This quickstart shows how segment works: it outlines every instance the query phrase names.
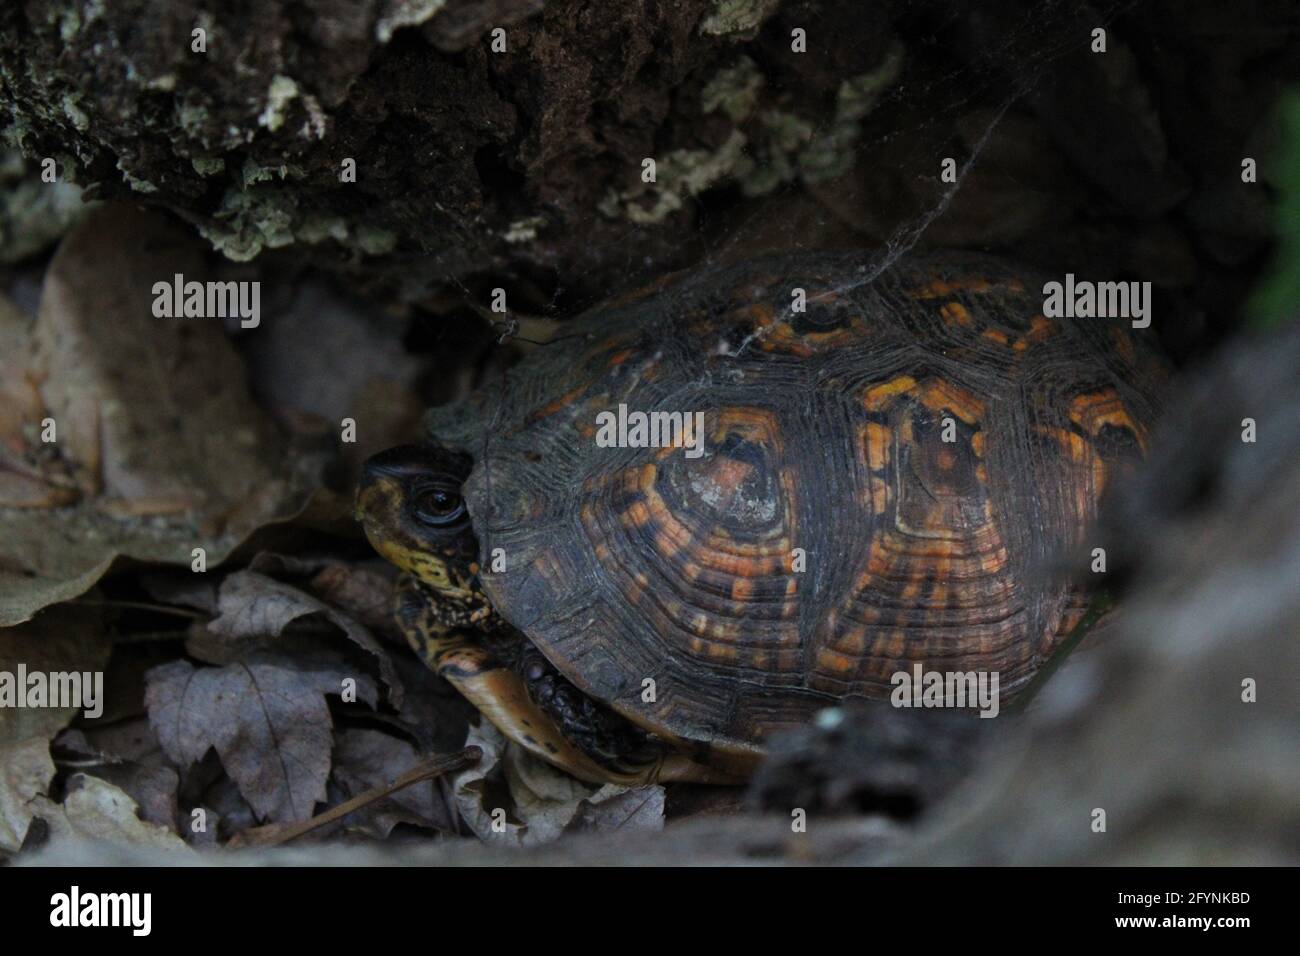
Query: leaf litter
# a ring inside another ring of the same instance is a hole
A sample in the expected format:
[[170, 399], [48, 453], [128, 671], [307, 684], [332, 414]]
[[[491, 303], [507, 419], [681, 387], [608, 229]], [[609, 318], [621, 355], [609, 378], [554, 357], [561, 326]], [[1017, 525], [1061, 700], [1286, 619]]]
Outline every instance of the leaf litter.
[[[177, 851], [292, 839], [385, 840], [442, 837], [535, 846], [573, 832], [657, 829], [664, 825], [665, 789], [583, 785], [506, 742], [457, 692], [416, 657], [393, 625], [395, 569], [372, 554], [349, 515], [349, 491], [367, 454], [415, 438], [430, 389], [445, 389], [450, 377], [398, 343], [391, 314], [377, 314], [319, 281], [292, 288], [272, 323], [234, 337], [217, 322], [153, 318], [152, 283], [173, 277], [230, 277], [184, 229], [160, 214], [111, 203], [94, 209], [67, 235], [48, 264], [34, 315], [0, 297], [0, 661], [107, 670], [104, 716], [91, 721], [70, 710], [0, 712], [0, 854], [88, 840]], [[349, 345], [344, 364], [318, 349], [321, 321]], [[356, 419], [359, 440], [341, 444], [331, 436], [342, 416]], [[194, 548], [205, 549], [206, 572], [194, 573]], [[57, 440], [43, 441], [42, 428], [52, 419]]]

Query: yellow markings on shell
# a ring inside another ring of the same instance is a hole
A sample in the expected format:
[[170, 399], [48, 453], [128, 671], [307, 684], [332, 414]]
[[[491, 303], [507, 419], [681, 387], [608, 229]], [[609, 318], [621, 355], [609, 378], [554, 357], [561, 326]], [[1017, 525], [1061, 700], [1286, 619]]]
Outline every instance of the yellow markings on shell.
[[666, 558], [672, 558], [685, 546], [673, 535], [661, 528], [655, 536], [654, 543], [655, 550], [662, 556]]
[[644, 502], [640, 501], [634, 501], [623, 514], [635, 527], [643, 527], [652, 520], [649, 510]]
[[852, 673], [857, 669], [858, 659], [856, 655], [845, 654], [828, 647], [823, 647], [818, 650], [816, 661], [817, 669], [840, 674]]
[[967, 327], [973, 325], [973, 320], [969, 312], [964, 305], [955, 301], [947, 303], [940, 308], [940, 315], [949, 326], [956, 325]]
[[1117, 393], [1114, 389], [1105, 389], [1099, 392], [1076, 396], [1070, 404], [1070, 419], [1095, 438], [1104, 426], [1108, 425], [1126, 430], [1133, 435], [1144, 454], [1146, 450], [1146, 441], [1145, 432], [1132, 420]]
[[984, 403], [971, 393], [942, 381], [932, 381], [926, 383], [919, 393], [921, 403], [931, 410], [937, 412], [945, 410], [950, 411], [969, 425], [975, 425], [984, 414]]
[[1054, 440], [1074, 463], [1083, 463], [1091, 455], [1091, 448], [1083, 438], [1068, 429], [1039, 426], [1036, 430], [1041, 434]]
[[866, 435], [868, 462], [869, 468], [878, 469], [885, 466], [889, 460], [889, 454], [892, 441], [892, 430], [886, 426], [869, 421], [866, 425]]
[[979, 293], [987, 291], [991, 286], [987, 279], [980, 277], [967, 277], [951, 280], [935, 279], [913, 290], [909, 294], [912, 298], [922, 300], [945, 297], [957, 292], [965, 291]]
[[894, 397], [912, 391], [916, 386], [916, 380], [910, 376], [904, 375], [895, 378], [883, 384], [871, 387], [865, 391], [863, 398], [863, 406], [870, 411], [877, 411], [888, 405]]
[[873, 475], [868, 477], [869, 492], [872, 514], [883, 514], [887, 510], [889, 499], [889, 487], [887, 482]]
[[833, 644], [835, 651], [844, 654], [853, 654], [860, 655], [866, 652], [868, 645], [868, 640], [865, 626], [857, 625], [846, 630], [835, 638]]

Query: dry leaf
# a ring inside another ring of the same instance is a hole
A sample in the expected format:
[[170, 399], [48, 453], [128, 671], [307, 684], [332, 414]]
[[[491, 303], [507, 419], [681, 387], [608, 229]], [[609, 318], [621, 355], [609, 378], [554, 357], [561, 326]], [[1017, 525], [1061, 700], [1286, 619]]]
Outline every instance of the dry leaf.
[[21, 846], [34, 815], [32, 807], [34, 799], [46, 792], [55, 772], [55, 767], [49, 751], [49, 742], [39, 737], [30, 737], [22, 740], [0, 743], [0, 851], [16, 852]]
[[[412, 745], [394, 736], [375, 730], [359, 728], [344, 730], [338, 734], [335, 747], [333, 777], [347, 800], [368, 790], [388, 785], [420, 762], [420, 756]], [[447, 808], [440, 796], [436, 781], [426, 780], [405, 788], [346, 817], [344, 825], [380, 839], [386, 838], [396, 824], [403, 823], [449, 832], [455, 829]]]
[[293, 622], [312, 615], [320, 615], [340, 629], [351, 641], [376, 658], [381, 677], [388, 689], [388, 697], [395, 707], [401, 707], [403, 692], [402, 684], [387, 652], [363, 625], [296, 587], [255, 571], [240, 571], [229, 575], [223, 580], [218, 593], [218, 617], [206, 625], [206, 631], [236, 644], [269, 636], [279, 636]]
[[663, 828], [664, 790], [662, 786], [630, 788], [612, 784], [597, 786], [579, 781], [513, 744], [485, 720], [472, 727], [465, 745], [483, 748], [483, 760], [452, 777], [456, 805], [468, 827], [485, 842], [519, 846], [533, 846], [550, 842], [571, 830], [658, 830]]
[[217, 563], [256, 528], [299, 512], [319, 480], [319, 461], [291, 455], [270, 421], [250, 397], [243, 365], [217, 319], [166, 319], [153, 316], [153, 285], [180, 273], [188, 279], [203, 280], [202, 244], [165, 218], [126, 206], [107, 205], [92, 212], [64, 239], [46, 274], [38, 320], [33, 331], [34, 355], [23, 375], [39, 382], [41, 412], [55, 419], [58, 451], [87, 497], [72, 507], [32, 510], [0, 509], [0, 627], [24, 620], [45, 604], [80, 594], [108, 570], [115, 555], [190, 566], [193, 548], [204, 547], [209, 566]]
[[569, 832], [616, 831], [660, 831], [664, 828], [666, 792], [663, 786], [628, 788], [608, 783], [585, 801], [579, 813], [568, 828]]
[[168, 762], [146, 717], [135, 717], [102, 727], [96, 726], [65, 731], [54, 742], [60, 751], [76, 754], [84, 760], [97, 760], [100, 764], [87, 772], [122, 789], [139, 807], [143, 820], [175, 830], [178, 825], [178, 793], [180, 777]]
[[312, 592], [330, 604], [346, 612], [371, 629], [379, 631], [393, 631], [396, 627], [393, 611], [396, 574], [393, 566], [389, 564], [353, 565], [334, 562], [322, 568], [309, 580]]
[[0, 507], [47, 508], [73, 502], [79, 497], [68, 470], [57, 454], [57, 449], [40, 441], [41, 422], [46, 417], [32, 368], [32, 321], [5, 296], [0, 294]]
[[[33, 815], [33, 798], [45, 792], [55, 771], [49, 752], [49, 741], [77, 715], [77, 709], [48, 707], [32, 708], [0, 707], [0, 849], [15, 851], [21, 845]], [[16, 675], [20, 663], [30, 672], [103, 671], [108, 659], [109, 647], [96, 616], [82, 609], [54, 607], [27, 625], [0, 632], [0, 671]]]
[[341, 693], [344, 679], [355, 679], [357, 697], [374, 707], [377, 703], [377, 690], [368, 676], [349, 673], [341, 657], [323, 652], [311, 658], [256, 652], [237, 662], [220, 667], [195, 667], [183, 659], [150, 670], [146, 698], [151, 721], [164, 751], [181, 767], [200, 761], [210, 748], [215, 748], [222, 764], [260, 818], [274, 822], [294, 822], [310, 818], [317, 803], [325, 799], [332, 741], [332, 723], [324, 695]]
[[186, 281], [208, 279], [201, 245], [187, 232], [163, 217], [126, 206], [107, 206], [92, 213], [64, 240], [48, 269], [34, 333], [44, 404], [61, 425], [59, 443], [65, 455], [82, 467], [84, 488], [102, 488], [107, 498], [137, 501], [144, 510], [149, 502], [179, 502], [210, 514], [229, 510], [253, 490], [274, 481], [280, 454], [274, 428], [249, 395], [245, 370], [218, 318], [161, 318], [154, 315], [154, 284], [181, 274]]
[[415, 739], [422, 756], [459, 750], [465, 742], [469, 727], [469, 719], [477, 713], [471, 704], [447, 681], [435, 673], [421, 660], [410, 654], [394, 655], [394, 665], [401, 676], [406, 693], [397, 719], [404, 731]]
[[51, 843], [66, 841], [88, 841], [146, 847], [168, 851], [191, 852], [182, 839], [168, 828], [147, 823], [137, 816], [137, 806], [129, 796], [113, 784], [86, 774], [76, 774], [70, 781], [68, 794], [63, 804], [56, 804], [44, 797], [36, 798], [35, 807], [37, 815], [51, 826]]

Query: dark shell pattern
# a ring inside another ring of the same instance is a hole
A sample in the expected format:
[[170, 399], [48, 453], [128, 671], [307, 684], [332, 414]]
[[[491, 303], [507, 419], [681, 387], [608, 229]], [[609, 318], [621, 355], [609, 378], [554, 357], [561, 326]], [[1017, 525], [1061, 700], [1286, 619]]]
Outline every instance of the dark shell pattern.
[[[862, 254], [805, 253], [695, 271], [598, 307], [564, 328], [564, 338], [529, 355], [503, 382], [429, 414], [430, 436], [476, 458], [465, 492], [486, 569], [498, 553], [506, 570], [482, 575], [494, 605], [580, 687], [649, 729], [740, 751], [843, 697], [885, 698], [898, 670], [997, 671], [1004, 695], [1022, 686], [1081, 618], [1086, 602], [1062, 571], [1061, 556], [1077, 552], [1103, 489], [1142, 455], [1165, 372], [1143, 335], [1123, 319], [1045, 319], [1042, 279], [996, 259], [968, 254], [906, 258], [873, 279]], [[704, 412], [704, 454], [691, 459], [682, 448], [598, 448], [597, 416], [622, 404], [630, 411]], [[790, 309], [795, 288], [805, 290], [805, 312]]]

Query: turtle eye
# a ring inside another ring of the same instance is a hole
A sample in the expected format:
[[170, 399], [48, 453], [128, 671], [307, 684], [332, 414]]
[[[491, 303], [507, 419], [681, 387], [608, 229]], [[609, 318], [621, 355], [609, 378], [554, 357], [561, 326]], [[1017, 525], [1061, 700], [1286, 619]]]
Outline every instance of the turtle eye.
[[455, 491], [444, 487], [434, 486], [417, 490], [412, 499], [411, 512], [414, 518], [420, 523], [430, 527], [444, 528], [458, 524], [466, 518], [467, 514], [463, 498]]

